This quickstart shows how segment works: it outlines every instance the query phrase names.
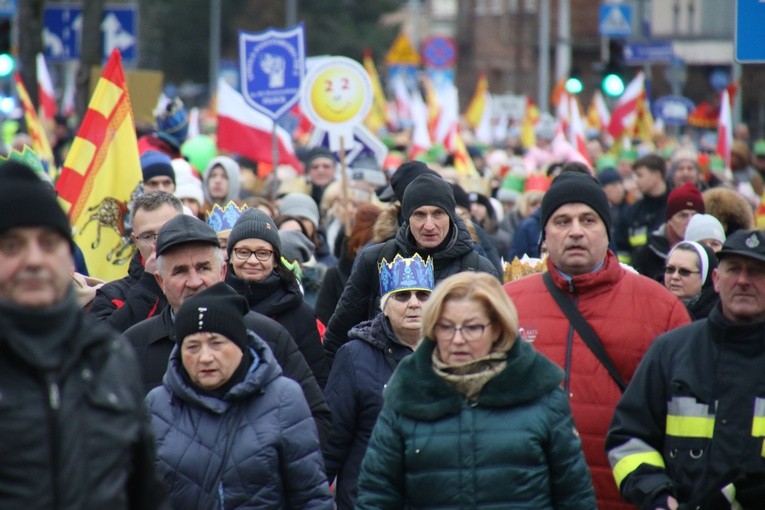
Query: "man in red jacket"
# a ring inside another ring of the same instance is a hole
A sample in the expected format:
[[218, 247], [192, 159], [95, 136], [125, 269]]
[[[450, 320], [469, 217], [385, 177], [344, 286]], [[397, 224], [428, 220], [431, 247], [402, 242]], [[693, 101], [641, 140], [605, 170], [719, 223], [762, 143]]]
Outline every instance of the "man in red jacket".
[[[658, 283], [622, 267], [613, 252], [608, 249], [611, 221], [607, 199], [597, 181], [588, 175], [568, 172], [556, 177], [543, 199], [541, 208], [542, 240], [548, 250], [547, 267], [552, 283], [570, 299], [597, 336], [623, 383], [629, 382], [647, 348], [659, 334], [690, 322], [685, 306]], [[605, 438], [613, 412], [622, 392], [615, 379], [582, 339], [545, 285], [541, 273], [505, 284], [505, 290], [518, 309], [521, 337], [565, 370], [564, 390], [568, 393], [576, 426], [581, 436], [585, 456], [592, 473], [599, 510], [623, 510], [635, 508], [621, 501], [604, 449]]]

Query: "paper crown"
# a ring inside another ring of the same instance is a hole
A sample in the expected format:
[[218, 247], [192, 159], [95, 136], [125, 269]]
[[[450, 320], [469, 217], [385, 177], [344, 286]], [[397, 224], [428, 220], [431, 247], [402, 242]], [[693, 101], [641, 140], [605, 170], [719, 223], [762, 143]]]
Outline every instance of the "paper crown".
[[384, 257], [378, 265], [381, 297], [389, 293], [404, 290], [432, 290], [434, 286], [433, 262], [430, 256], [425, 262], [420, 255], [416, 254], [411, 258], [404, 258], [398, 253], [390, 264]]
[[20, 163], [32, 169], [42, 179], [51, 182], [50, 176], [47, 173], [44, 165], [38, 155], [29, 146], [24, 145], [22, 151], [15, 150], [11, 150], [7, 156], [0, 156], [0, 162], [13, 161]]
[[222, 209], [218, 204], [214, 204], [212, 210], [206, 214], [206, 221], [208, 224], [217, 234], [230, 231], [244, 210], [247, 209], [247, 205], [243, 204], [240, 209], [233, 201], [229, 201]]

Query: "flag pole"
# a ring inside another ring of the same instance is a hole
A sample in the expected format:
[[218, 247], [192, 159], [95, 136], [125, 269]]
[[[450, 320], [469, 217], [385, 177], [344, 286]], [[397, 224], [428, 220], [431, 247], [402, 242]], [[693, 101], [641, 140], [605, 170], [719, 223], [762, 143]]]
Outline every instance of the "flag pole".
[[271, 136], [272, 146], [272, 171], [276, 172], [275, 171], [277, 167], [279, 162], [278, 139], [277, 134], [277, 122], [275, 118], [272, 125], [272, 132]]

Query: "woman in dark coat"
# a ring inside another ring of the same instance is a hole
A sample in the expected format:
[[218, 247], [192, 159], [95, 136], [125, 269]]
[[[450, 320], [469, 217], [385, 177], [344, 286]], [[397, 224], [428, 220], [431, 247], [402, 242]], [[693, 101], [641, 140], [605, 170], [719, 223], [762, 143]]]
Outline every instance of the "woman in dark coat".
[[399, 362], [411, 353], [419, 340], [423, 305], [433, 287], [432, 261], [424, 262], [418, 254], [409, 260], [397, 256], [392, 262], [384, 261], [381, 267], [381, 312], [372, 320], [363, 322], [349, 332], [349, 341], [338, 350], [325, 391], [325, 397], [333, 415], [332, 432], [324, 450], [327, 474], [330, 481], [336, 477], [336, 501], [339, 510], [353, 509], [356, 498], [356, 486], [361, 463], [373, 428], [382, 405], [382, 391]]
[[296, 277], [285, 265], [282, 259], [281, 243], [277, 227], [269, 216], [258, 209], [247, 209], [241, 215], [232, 229], [228, 240], [229, 270], [226, 276], [226, 282], [247, 299], [250, 309], [274, 319], [286, 328], [295, 341], [321, 387], [325, 386], [329, 370], [324, 354], [313, 308], [305, 301]]
[[384, 403], [364, 458], [358, 484], [357, 509], [444, 508], [513, 508], [593, 510], [596, 506], [592, 482], [573, 423], [568, 401], [560, 386], [564, 373], [527, 343], [518, 339], [517, 312], [497, 280], [488, 274], [462, 272], [440, 282], [426, 304], [422, 321], [424, 338], [413, 355], [402, 361], [384, 391]]
[[304, 397], [297, 383], [281, 375], [281, 369], [264, 341], [246, 329], [243, 317], [248, 311], [246, 301], [224, 283], [219, 283], [188, 299], [179, 309], [175, 319], [175, 329], [178, 345], [174, 348], [162, 386], [152, 390], [146, 398], [156, 439], [158, 470], [170, 491], [172, 506], [177, 509], [260, 509], [265, 508], [330, 509], [334, 507], [324, 471], [317, 431]]

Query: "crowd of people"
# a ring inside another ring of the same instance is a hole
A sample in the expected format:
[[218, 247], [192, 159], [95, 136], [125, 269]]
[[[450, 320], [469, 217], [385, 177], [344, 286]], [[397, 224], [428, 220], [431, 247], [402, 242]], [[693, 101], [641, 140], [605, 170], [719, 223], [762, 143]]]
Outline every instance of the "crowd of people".
[[[91, 275], [51, 186], [17, 159], [0, 162], [0, 493], [0, 508], [228, 509], [241, 508], [511, 508], [599, 510], [756, 509], [765, 501], [765, 276], [765, 234], [756, 228], [756, 212], [763, 190], [759, 163], [765, 162], [765, 141], [737, 140], [729, 170], [695, 146], [692, 138], [662, 138], [610, 153], [599, 138], [588, 141], [588, 155], [559, 148], [550, 124], [538, 125], [536, 145], [523, 149], [513, 139], [501, 148], [469, 147], [476, 173], [457, 173], [451, 160], [357, 157], [346, 170], [325, 147], [300, 148], [304, 169], [281, 166], [264, 171], [258, 163], [234, 154], [214, 156], [197, 169], [182, 155], [188, 122], [181, 102], [172, 100], [158, 116], [156, 129], [139, 137], [142, 192], [128, 205], [133, 254], [125, 277], [106, 283]], [[520, 278], [507, 271], [512, 262], [526, 268]], [[391, 143], [392, 156], [407, 148]]]

